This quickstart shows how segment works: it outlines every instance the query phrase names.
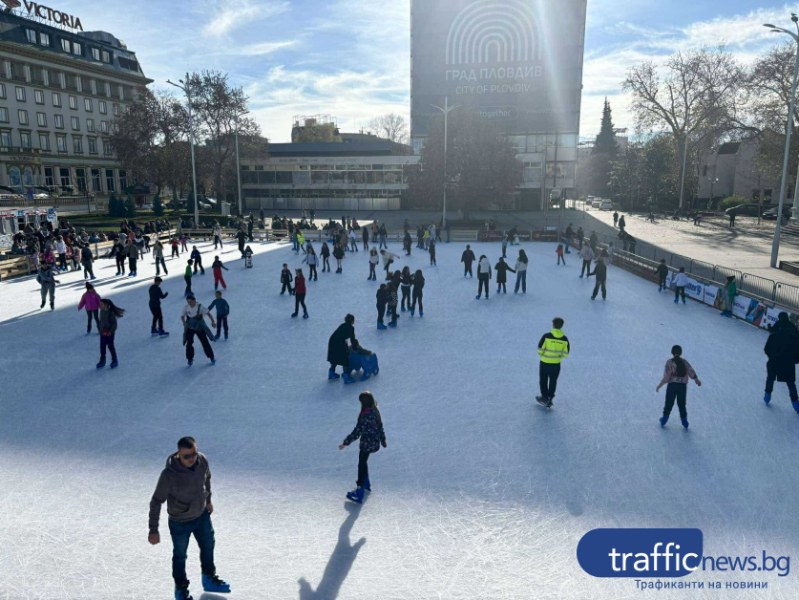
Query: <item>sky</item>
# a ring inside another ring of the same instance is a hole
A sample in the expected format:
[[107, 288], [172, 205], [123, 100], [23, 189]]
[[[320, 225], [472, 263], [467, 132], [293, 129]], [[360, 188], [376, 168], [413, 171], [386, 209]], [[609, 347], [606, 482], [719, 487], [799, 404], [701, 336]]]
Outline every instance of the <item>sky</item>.
[[[344, 131], [364, 129], [373, 117], [392, 112], [409, 117], [410, 95], [410, 0], [244, 0], [176, 2], [111, 0], [88, 2], [76, 0], [50, 0], [49, 6], [80, 17], [85, 30], [105, 29], [120, 38], [136, 53], [146, 75], [154, 80], [153, 89], [169, 89], [166, 79], [176, 80], [188, 71], [214, 69], [229, 73], [231, 83], [244, 89], [250, 99], [251, 112], [265, 136], [274, 142], [289, 141], [292, 118], [297, 115], [331, 114]], [[790, 12], [798, 7], [778, 1], [712, 0], [624, 0], [588, 0], [581, 126], [580, 136], [594, 136], [599, 128], [604, 97], [609, 98], [616, 128], [635, 127], [628, 110], [629, 99], [621, 93], [621, 84], [629, 68], [647, 60], [662, 62], [675, 51], [723, 44], [746, 64], [782, 40], [761, 26], [767, 22], [790, 27]]]

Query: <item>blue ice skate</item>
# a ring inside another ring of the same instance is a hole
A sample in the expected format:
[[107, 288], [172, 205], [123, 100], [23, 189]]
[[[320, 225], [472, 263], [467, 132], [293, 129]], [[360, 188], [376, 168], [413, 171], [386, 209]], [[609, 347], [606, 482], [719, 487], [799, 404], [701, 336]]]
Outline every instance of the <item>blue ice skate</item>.
[[763, 400], [766, 405], [769, 405], [771, 398], [771, 393], [767, 392], [764, 395]]
[[372, 491], [369, 479], [367, 478], [362, 486], [365, 491], [370, 493]]
[[688, 423], [687, 419], [681, 419], [681, 422], [683, 426], [686, 430], [689, 428], [689, 421]]
[[345, 372], [342, 376], [343, 380], [345, 384], [350, 384], [354, 383], [355, 380], [353, 379], [349, 373]]
[[202, 574], [202, 586], [204, 591], [208, 592], [225, 593], [229, 593], [231, 589], [229, 584], [221, 579], [216, 575], [210, 575]]
[[332, 366], [329, 370], [328, 375], [328, 379], [331, 380], [335, 380], [340, 378], [340, 376], [336, 373], [334, 368]]
[[357, 487], [356, 489], [346, 494], [346, 498], [358, 504], [362, 504], [363, 500], [364, 492], [364, 487]]
[[792, 406], [797, 413], [799, 414], [799, 401], [792, 401]]
[[106, 361], [105, 363], [105, 359], [101, 359], [97, 364], [96, 367], [97, 369], [101, 369], [105, 367]]
[[188, 587], [182, 587], [180, 588], [175, 588], [175, 600], [194, 600], [190, 593]]
[[388, 327], [384, 324], [379, 322], [377, 324], [377, 329], [380, 330], [386, 330], [387, 328]]
[[118, 362], [117, 360], [113, 360], [109, 365], [110, 369], [114, 369], [118, 367]]
[[665, 416], [661, 416], [659, 420], [661, 428], [664, 428], [667, 422], [669, 417]]

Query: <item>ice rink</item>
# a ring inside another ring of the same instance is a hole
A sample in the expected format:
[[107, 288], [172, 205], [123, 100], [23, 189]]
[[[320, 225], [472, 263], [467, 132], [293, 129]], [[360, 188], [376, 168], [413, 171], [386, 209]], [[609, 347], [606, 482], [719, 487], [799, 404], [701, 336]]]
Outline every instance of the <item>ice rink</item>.
[[[799, 527], [796, 508], [799, 417], [791, 408], [784, 384], [777, 384], [771, 406], [762, 403], [766, 333], [694, 302], [677, 306], [653, 284], [610, 266], [607, 302], [589, 299], [594, 280], [579, 279], [579, 258], [572, 252], [565, 267], [555, 265], [554, 244], [524, 244], [530, 259], [527, 295], [513, 295], [514, 274], [509, 274], [508, 294], [476, 300], [477, 280], [464, 279], [460, 258], [465, 243], [439, 244], [437, 268], [419, 250], [395, 264], [425, 271], [424, 319], [402, 313], [397, 330], [376, 331], [375, 282], [367, 281], [367, 253], [347, 254], [342, 275], [323, 273], [308, 285], [309, 320], [291, 319], [293, 297], [279, 295], [280, 265], [301, 266], [289, 245], [255, 245], [254, 269], [244, 269], [234, 244], [225, 245], [231, 338], [214, 344], [218, 364], [209, 366], [199, 347], [194, 366], [187, 368], [180, 336], [184, 259], [169, 261], [163, 308], [170, 337], [151, 339], [147, 292], [154, 270], [150, 254], [141, 262], [137, 279], [116, 277], [112, 259], [96, 262], [97, 291], [127, 310], [116, 335], [119, 369], [97, 371], [99, 335], [85, 336], [85, 313], [75, 310], [83, 288], [83, 272], [59, 274], [55, 311], [39, 310], [39, 287], [32, 276], [0, 283], [0, 577], [0, 599], [100, 600], [172, 598], [166, 507], [161, 512], [161, 545], [147, 544], [148, 504], [161, 469], [179, 437], [192, 434], [212, 465], [217, 573], [232, 584], [231, 600], [585, 599], [656, 598], [797, 598], [796, 574], [695, 572], [684, 581], [768, 582], [767, 590], [639, 591], [631, 579], [595, 579], [582, 571], [575, 556], [580, 536], [597, 527], [694, 527], [702, 529], [709, 555], [798, 555]], [[336, 449], [357, 421], [359, 391], [374, 392], [383, 416], [389, 446], [370, 459], [373, 493], [360, 508], [344, 500], [356, 477], [357, 447]], [[327, 380], [326, 341], [348, 312], [356, 316], [355, 331], [362, 345], [379, 354], [379, 376], [350, 385]], [[689, 431], [683, 431], [675, 410], [665, 430], [658, 425], [665, 392], [654, 392], [672, 344], [679, 343], [704, 384], [688, 388]], [[534, 403], [538, 379], [537, 341], [561, 315], [573, 349], [562, 370], [554, 408], [550, 412]], [[195, 277], [194, 290], [203, 306], [213, 300], [212, 245], [202, 244], [207, 275]], [[187, 569], [195, 599], [216, 600], [224, 596], [202, 594], [196, 546], [192, 541]], [[471, 245], [495, 264], [501, 251], [497, 243]], [[511, 248], [507, 262], [514, 264], [518, 247]]]

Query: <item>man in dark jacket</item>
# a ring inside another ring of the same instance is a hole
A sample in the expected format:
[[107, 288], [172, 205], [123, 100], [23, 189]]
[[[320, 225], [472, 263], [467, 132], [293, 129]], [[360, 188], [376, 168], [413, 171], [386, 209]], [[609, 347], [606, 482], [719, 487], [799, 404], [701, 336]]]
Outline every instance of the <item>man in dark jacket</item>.
[[160, 287], [162, 280], [159, 276], [154, 278], [154, 282], [149, 289], [149, 307], [153, 317], [151, 327], [151, 336], [159, 335], [168, 337], [169, 333], [164, 331], [163, 322], [163, 317], [161, 307], [161, 300], [168, 296], [168, 292], [163, 292]]
[[150, 502], [148, 542], [153, 545], [160, 543], [160, 536], [158, 530], [161, 506], [166, 500], [170, 534], [173, 544], [172, 573], [176, 588], [175, 593], [176, 600], [186, 600], [190, 598], [189, 587], [185, 566], [189, 540], [193, 533], [200, 548], [203, 589], [208, 592], [230, 593], [230, 586], [216, 575], [214, 560], [215, 536], [210, 516], [213, 511], [211, 500], [210, 468], [206, 457], [198, 452], [195, 440], [189, 436], [179, 439], [177, 452], [168, 457]]
[[605, 264], [604, 259], [600, 257], [597, 261], [593, 272], [589, 273], [588, 276], [596, 275], [596, 283], [591, 297], [592, 301], [596, 298], [597, 294], [601, 287], [602, 296], [603, 302], [606, 298], [606, 284], [607, 268]]
[[353, 381], [349, 376], [347, 369], [349, 362], [349, 348], [347, 340], [351, 343], [355, 338], [354, 323], [356, 318], [351, 314], [347, 314], [344, 321], [329, 338], [327, 359], [330, 364], [328, 379], [337, 379], [340, 377], [336, 372], [336, 366], [343, 366], [345, 384]]
[[468, 273], [469, 277], [473, 277], [472, 269], [472, 265], [476, 258], [474, 252], [471, 250], [470, 245], [467, 244], [466, 248], [462, 254], [461, 262], [465, 263], [464, 264], [464, 278]]
[[786, 383], [788, 388], [793, 408], [799, 413], [799, 399], [795, 382], [795, 369], [796, 359], [799, 355], [799, 333], [785, 312], [780, 312], [776, 323], [771, 327], [769, 337], [765, 346], [764, 351], [768, 357], [767, 368], [767, 377], [764, 398], [764, 403], [769, 404], [775, 380]]

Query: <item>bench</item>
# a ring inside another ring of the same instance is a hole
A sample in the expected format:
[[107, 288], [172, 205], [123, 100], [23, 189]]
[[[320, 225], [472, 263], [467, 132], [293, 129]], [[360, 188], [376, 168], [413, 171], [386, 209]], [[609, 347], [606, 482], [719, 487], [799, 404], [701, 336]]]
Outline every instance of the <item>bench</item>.
[[0, 261], [0, 280], [9, 279], [7, 278], [23, 275], [29, 275], [31, 272], [31, 267], [29, 259], [25, 256], [16, 256]]

